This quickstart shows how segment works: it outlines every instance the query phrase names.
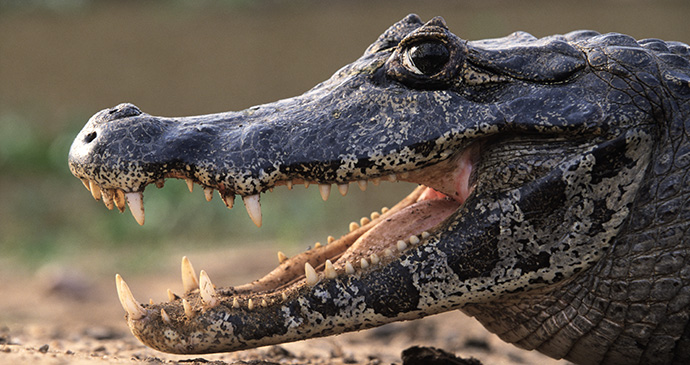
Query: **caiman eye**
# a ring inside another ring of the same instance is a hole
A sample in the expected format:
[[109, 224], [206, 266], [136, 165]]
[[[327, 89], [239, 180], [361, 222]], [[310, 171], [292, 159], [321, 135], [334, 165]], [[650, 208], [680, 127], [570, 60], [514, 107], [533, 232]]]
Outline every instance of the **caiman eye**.
[[431, 42], [420, 43], [409, 47], [403, 56], [403, 63], [406, 68], [415, 73], [420, 75], [431, 76], [436, 74], [442, 70], [450, 58], [450, 52], [444, 43], [435, 41]]

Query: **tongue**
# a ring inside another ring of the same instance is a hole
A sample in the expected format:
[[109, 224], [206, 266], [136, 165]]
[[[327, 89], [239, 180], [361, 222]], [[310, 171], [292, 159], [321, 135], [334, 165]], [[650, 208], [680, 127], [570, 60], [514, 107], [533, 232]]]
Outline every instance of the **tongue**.
[[[342, 256], [343, 262], [366, 258], [375, 253], [382, 258], [386, 248], [394, 249], [397, 241], [401, 240], [409, 243], [409, 237], [413, 235], [419, 236], [423, 232], [432, 229], [459, 208], [460, 202], [450, 199], [428, 199], [432, 196], [427, 196], [427, 200], [420, 200], [389, 217], [362, 235]], [[429, 195], [433, 195], [434, 191], [427, 189]]]

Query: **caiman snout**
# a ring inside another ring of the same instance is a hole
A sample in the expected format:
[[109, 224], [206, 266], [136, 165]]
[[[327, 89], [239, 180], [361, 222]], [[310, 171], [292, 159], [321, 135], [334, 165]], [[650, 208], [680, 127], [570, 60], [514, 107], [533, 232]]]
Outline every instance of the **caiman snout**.
[[69, 158], [70, 162], [82, 160], [90, 153], [91, 147], [96, 141], [105, 124], [129, 117], [141, 115], [142, 113], [140, 109], [134, 105], [129, 103], [122, 103], [112, 108], [105, 109], [94, 115], [90, 119], [74, 141], [70, 149]]

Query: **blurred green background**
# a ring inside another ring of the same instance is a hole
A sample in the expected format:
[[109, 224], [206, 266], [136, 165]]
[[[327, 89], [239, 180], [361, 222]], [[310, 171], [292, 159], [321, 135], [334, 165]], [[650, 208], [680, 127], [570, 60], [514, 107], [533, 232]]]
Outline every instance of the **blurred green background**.
[[190, 195], [183, 182], [169, 181], [164, 189], [148, 188], [145, 193], [146, 225], [140, 228], [130, 215], [107, 211], [101, 202], [95, 202], [77, 179], [69, 173], [66, 160], [71, 141], [92, 114], [122, 102], [131, 102], [152, 115], [179, 116], [236, 110], [302, 93], [359, 56], [372, 41], [391, 24], [413, 11], [426, 20], [442, 14], [453, 32], [466, 40], [499, 37], [520, 29], [540, 36], [580, 29], [623, 32], [638, 38], [650, 37], [690, 42], [690, 2], [625, 0], [560, 1], [272, 1], [256, 0], [190, 1], [0, 0], [0, 264], [38, 268], [51, 261], [66, 264], [95, 254], [108, 256], [114, 265], [128, 263], [132, 269], [152, 269], [151, 260], [169, 250], [191, 251], [272, 242], [288, 252], [297, 252], [330, 235], [343, 235], [349, 222], [395, 202], [414, 187], [403, 183], [386, 183], [362, 193], [353, 185], [346, 199], [334, 193], [328, 202], [321, 201], [317, 188], [288, 190], [282, 188], [262, 196], [264, 228], [256, 229], [237, 199], [235, 208], [229, 212], [217, 197], [207, 204], [199, 187]]

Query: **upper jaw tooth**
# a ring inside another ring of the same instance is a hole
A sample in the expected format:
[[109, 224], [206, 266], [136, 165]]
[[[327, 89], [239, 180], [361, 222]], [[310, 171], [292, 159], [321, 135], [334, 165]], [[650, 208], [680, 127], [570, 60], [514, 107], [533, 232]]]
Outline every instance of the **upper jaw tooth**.
[[143, 203], [143, 192], [128, 192], [130, 193], [125, 193], [125, 197], [128, 205], [132, 214], [139, 225], [143, 225], [145, 220], [144, 208]]
[[262, 218], [260, 202], [260, 195], [258, 194], [243, 197], [244, 204], [251, 219], [257, 227], [261, 227], [262, 223]]

